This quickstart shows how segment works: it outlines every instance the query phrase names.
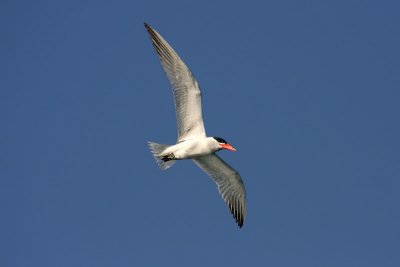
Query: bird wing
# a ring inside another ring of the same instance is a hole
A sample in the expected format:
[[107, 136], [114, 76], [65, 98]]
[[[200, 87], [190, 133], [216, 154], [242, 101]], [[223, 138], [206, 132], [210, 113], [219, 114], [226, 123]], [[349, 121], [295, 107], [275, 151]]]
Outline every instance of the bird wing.
[[200, 168], [213, 178], [217, 185], [220, 193], [222, 197], [228, 205], [236, 221], [241, 228], [245, 220], [246, 214], [246, 194], [244, 184], [239, 173], [222, 160], [219, 156], [214, 153], [206, 156], [199, 157], [193, 160]]
[[206, 135], [202, 116], [201, 93], [198, 83], [196, 79], [188, 67], [170, 45], [165, 41], [161, 35], [150, 26], [145, 23], [145, 26], [151, 37], [152, 42], [159, 56], [164, 69], [172, 85], [174, 97], [178, 128], [178, 142], [199, 137], [205, 137]]

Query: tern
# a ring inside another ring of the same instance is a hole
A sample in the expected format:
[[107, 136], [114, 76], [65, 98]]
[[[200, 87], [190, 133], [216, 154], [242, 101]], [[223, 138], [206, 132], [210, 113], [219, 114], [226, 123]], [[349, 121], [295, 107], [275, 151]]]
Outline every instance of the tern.
[[200, 87], [196, 79], [189, 68], [175, 51], [159, 33], [146, 23], [143, 23], [150, 36], [153, 46], [158, 54], [163, 67], [172, 86], [174, 98], [178, 128], [178, 139], [176, 145], [168, 145], [148, 142], [151, 151], [157, 163], [161, 169], [165, 170], [172, 166], [177, 160], [191, 159], [196, 164], [214, 180], [222, 197], [229, 207], [231, 212], [239, 227], [243, 226], [246, 215], [246, 194], [244, 184], [238, 172], [231, 167], [216, 154], [217, 151], [224, 149], [232, 151], [237, 151], [234, 147], [222, 138], [218, 137], [208, 137], [206, 134], [202, 114], [202, 99]]

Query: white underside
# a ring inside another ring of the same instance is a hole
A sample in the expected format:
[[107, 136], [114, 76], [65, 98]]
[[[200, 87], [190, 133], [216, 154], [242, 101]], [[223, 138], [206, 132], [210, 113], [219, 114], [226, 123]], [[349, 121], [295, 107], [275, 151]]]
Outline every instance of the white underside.
[[216, 142], [214, 138], [209, 137], [199, 139], [183, 141], [171, 146], [166, 149], [161, 153], [161, 157], [166, 155], [173, 154], [175, 158], [179, 160], [182, 159], [191, 159], [202, 156], [212, 154], [220, 149], [220, 145]]

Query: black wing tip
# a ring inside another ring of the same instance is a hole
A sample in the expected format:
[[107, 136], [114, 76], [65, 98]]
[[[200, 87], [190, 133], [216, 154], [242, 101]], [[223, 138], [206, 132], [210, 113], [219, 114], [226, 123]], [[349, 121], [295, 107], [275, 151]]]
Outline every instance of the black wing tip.
[[151, 34], [154, 30], [150, 25], [145, 22], [144, 21], [144, 26], [149, 33]]
[[244, 220], [241, 218], [239, 218], [240, 214], [239, 216], [234, 216], [238, 225], [239, 228], [242, 228], [244, 224]]
[[149, 25], [145, 22], [144, 21], [144, 25], [151, 38], [152, 41], [155, 46], [156, 49], [159, 50], [157, 46], [158, 45], [160, 45], [161, 40], [160, 42], [158, 35], [157, 37], [157, 32]]
[[244, 224], [244, 214], [241, 213], [236, 211], [233, 207], [233, 206], [229, 204], [229, 207], [232, 214], [239, 228], [242, 228]]

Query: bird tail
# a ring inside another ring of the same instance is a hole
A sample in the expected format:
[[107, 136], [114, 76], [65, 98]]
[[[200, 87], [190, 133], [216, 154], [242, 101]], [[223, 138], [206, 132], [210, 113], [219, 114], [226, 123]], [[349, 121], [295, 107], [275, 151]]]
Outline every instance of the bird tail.
[[162, 153], [171, 145], [159, 144], [154, 142], [150, 142], [149, 140], [148, 144], [152, 154], [155, 159], [155, 160], [159, 167], [163, 170], [165, 170], [172, 166], [175, 162], [175, 160], [174, 160], [169, 157], [164, 155], [162, 156], [161, 157]]

